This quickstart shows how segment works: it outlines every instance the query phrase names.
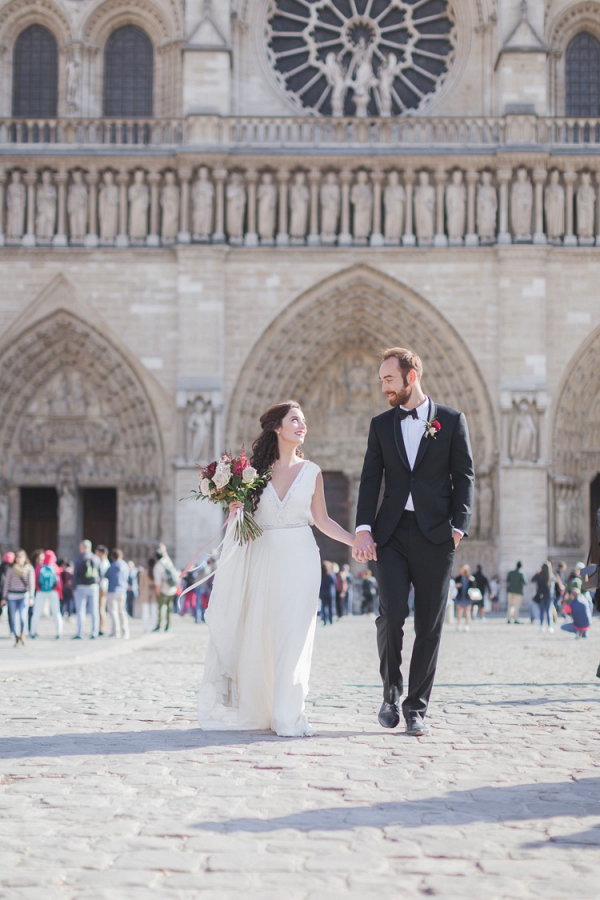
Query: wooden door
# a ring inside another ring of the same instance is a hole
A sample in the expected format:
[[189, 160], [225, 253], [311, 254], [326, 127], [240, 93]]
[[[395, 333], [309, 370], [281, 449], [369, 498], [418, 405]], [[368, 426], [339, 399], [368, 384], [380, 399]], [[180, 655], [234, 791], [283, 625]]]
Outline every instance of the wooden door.
[[45, 550], [50, 549], [56, 551], [58, 536], [58, 496], [55, 488], [43, 487], [23, 487], [20, 492], [21, 515], [20, 520], [20, 546], [24, 548], [30, 557], [34, 550]]

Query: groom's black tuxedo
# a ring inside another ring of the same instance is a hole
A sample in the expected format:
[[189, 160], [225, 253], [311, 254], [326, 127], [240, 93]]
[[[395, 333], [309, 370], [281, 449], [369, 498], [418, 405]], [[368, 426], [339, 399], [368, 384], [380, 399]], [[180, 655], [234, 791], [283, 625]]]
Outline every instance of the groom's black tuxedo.
[[[454, 552], [453, 528], [468, 534], [472, 508], [474, 477], [471, 449], [465, 415], [453, 409], [437, 405], [430, 399], [427, 420], [437, 419], [441, 427], [434, 438], [423, 433], [412, 468], [406, 451], [398, 409], [392, 409], [372, 419], [359, 490], [357, 526], [369, 525], [378, 546], [376, 572], [380, 590], [380, 614], [376, 622], [381, 675], [386, 703], [397, 703], [403, 691], [401, 667], [404, 623], [409, 611], [408, 600], [411, 583], [415, 589], [414, 625], [415, 639], [409, 674], [409, 690], [402, 706], [406, 718], [413, 714], [425, 716], [434, 679]], [[415, 512], [404, 510], [410, 494]], [[377, 510], [383, 478], [385, 485], [381, 507]]]

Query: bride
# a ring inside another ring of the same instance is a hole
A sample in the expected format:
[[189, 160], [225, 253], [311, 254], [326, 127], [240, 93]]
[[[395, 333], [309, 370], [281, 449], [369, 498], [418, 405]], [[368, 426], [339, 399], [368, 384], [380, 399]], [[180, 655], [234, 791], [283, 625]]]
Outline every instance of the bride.
[[261, 475], [272, 469], [270, 480], [253, 495], [254, 515], [264, 533], [246, 548], [235, 543], [233, 523], [228, 528], [221, 557], [223, 561], [216, 574], [206, 619], [210, 634], [203, 679], [198, 698], [199, 727], [208, 730], [238, 729], [257, 730], [269, 729], [282, 736], [314, 735], [305, 713], [321, 575], [320, 556], [310, 525], [316, 525], [326, 536], [351, 546], [354, 537], [327, 515], [322, 473], [316, 464], [304, 459], [301, 450], [308, 429], [299, 403], [290, 401], [271, 406], [260, 418], [261, 433], [253, 445], [252, 463]]

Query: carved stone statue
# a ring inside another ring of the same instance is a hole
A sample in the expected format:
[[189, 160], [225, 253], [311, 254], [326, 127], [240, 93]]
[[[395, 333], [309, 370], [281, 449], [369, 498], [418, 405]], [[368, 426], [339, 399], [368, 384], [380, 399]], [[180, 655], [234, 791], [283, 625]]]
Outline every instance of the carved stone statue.
[[81, 240], [85, 237], [87, 230], [88, 204], [88, 198], [87, 187], [84, 182], [82, 170], [74, 170], [72, 174], [72, 183], [69, 187], [67, 201], [67, 209], [69, 216], [69, 223], [71, 240]]
[[369, 237], [371, 230], [373, 203], [373, 192], [368, 180], [368, 175], [366, 171], [360, 170], [357, 175], [357, 181], [352, 187], [350, 196], [350, 200], [354, 210], [353, 222], [354, 230], [354, 238], [357, 240], [365, 240]]
[[77, 527], [77, 509], [76, 486], [75, 477], [70, 463], [67, 462], [62, 464], [59, 470], [57, 482], [57, 491], [59, 496], [58, 513], [58, 524], [59, 534], [67, 536], [71, 536], [75, 535]]
[[307, 229], [310, 192], [306, 184], [306, 180], [304, 172], [297, 172], [294, 176], [293, 182], [290, 188], [290, 234], [292, 238], [297, 240], [304, 239]]
[[277, 189], [273, 181], [273, 177], [271, 173], [264, 173], [258, 189], [258, 233], [262, 242], [267, 243], [272, 242], [275, 228], [277, 197]]
[[565, 197], [564, 190], [559, 180], [560, 176], [557, 169], [553, 169], [550, 174], [549, 183], [545, 186], [544, 198], [546, 229], [547, 238], [556, 240], [562, 238], [564, 234], [565, 212]]
[[46, 169], [42, 174], [42, 182], [37, 186], [36, 197], [36, 234], [38, 238], [45, 239], [51, 239], [54, 235], [56, 220], [56, 207], [57, 191], [56, 187], [52, 182], [52, 172]]
[[555, 536], [556, 544], [560, 546], [578, 546], [581, 542], [580, 536], [581, 506], [580, 493], [577, 485], [569, 484], [555, 484]]
[[6, 540], [8, 536], [9, 518], [9, 496], [7, 488], [4, 482], [0, 480], [0, 542]]
[[385, 63], [380, 67], [378, 75], [378, 81], [380, 104], [380, 115], [383, 117], [391, 117], [392, 113], [392, 92], [395, 80], [401, 70], [402, 66], [394, 53], [390, 53], [387, 58]]
[[496, 231], [497, 211], [498, 203], [496, 190], [492, 183], [492, 174], [488, 171], [483, 171], [477, 193], [477, 232], [482, 242], [491, 242], [495, 241]]
[[415, 215], [415, 225], [417, 237], [420, 242], [433, 242], [434, 228], [435, 192], [434, 187], [429, 184], [429, 174], [425, 171], [420, 171], [418, 177], [418, 184], [415, 189], [414, 199]]
[[134, 183], [128, 188], [129, 210], [129, 237], [133, 240], [145, 240], [147, 236], [148, 228], [149, 189], [144, 180], [144, 170], [137, 169], [134, 174]]
[[537, 446], [538, 440], [536, 423], [527, 400], [522, 399], [514, 409], [510, 433], [509, 452], [510, 458], [514, 461], [527, 461], [534, 462], [538, 459]]
[[114, 174], [110, 171], [106, 171], [103, 176], [103, 182], [100, 188], [99, 197], [99, 209], [100, 239], [103, 241], [111, 241], [115, 239], [117, 233], [118, 223], [119, 199], [119, 190], [114, 181]]
[[207, 241], [213, 230], [213, 210], [215, 191], [214, 187], [209, 177], [209, 170], [203, 166], [198, 171], [198, 179], [194, 184], [192, 190], [193, 220], [193, 235], [195, 240]]
[[7, 223], [7, 236], [10, 238], [21, 238], [24, 232], [25, 226], [26, 194], [26, 188], [22, 181], [21, 171], [15, 169], [12, 173], [12, 178], [7, 190], [7, 206], [8, 210]]
[[581, 182], [577, 190], [576, 199], [576, 214], [577, 234], [579, 238], [588, 239], [592, 238], [595, 233], [595, 190], [591, 183], [591, 176], [589, 172], [581, 172]]
[[233, 172], [226, 189], [227, 211], [227, 231], [230, 239], [239, 240], [243, 239], [244, 227], [244, 218], [246, 202], [246, 194], [243, 176], [238, 172]]
[[76, 109], [78, 105], [77, 101], [78, 97], [80, 82], [81, 63], [77, 55], [73, 54], [68, 57], [66, 65], [67, 97], [67, 105]]
[[387, 243], [395, 244], [399, 243], [402, 233], [406, 196], [404, 186], [400, 184], [398, 171], [391, 171], [388, 176], [388, 182], [384, 192], [384, 238]]
[[494, 510], [494, 495], [490, 477], [489, 475], [482, 475], [479, 479], [478, 516], [478, 537], [482, 540], [489, 540], [492, 535]]
[[514, 236], [517, 240], [531, 240], [531, 227], [533, 200], [533, 189], [526, 170], [523, 166], [517, 170], [517, 180], [513, 183], [511, 191], [511, 223]]
[[456, 242], [462, 240], [464, 234], [465, 226], [466, 188], [463, 181], [463, 173], [459, 170], [454, 170], [451, 177], [451, 181], [446, 187], [445, 197], [446, 203], [446, 211], [448, 234], [450, 240]]
[[187, 461], [196, 463], [207, 460], [212, 452], [212, 422], [213, 418], [212, 405], [203, 398], [198, 396], [194, 401], [193, 406], [186, 423], [187, 439]]
[[377, 84], [377, 80], [374, 75], [372, 65], [371, 54], [366, 45], [365, 39], [362, 36], [359, 41], [356, 57], [357, 62], [354, 79], [351, 84], [354, 90], [354, 96], [353, 98], [357, 117], [363, 118], [367, 116], [367, 110], [370, 99], [370, 89]]
[[177, 236], [179, 225], [179, 213], [180, 205], [179, 188], [176, 182], [175, 173], [168, 170], [165, 174], [165, 182], [161, 191], [160, 201], [162, 209], [161, 235], [163, 242], [174, 242]]
[[346, 74], [342, 66], [338, 60], [334, 52], [329, 52], [326, 57], [325, 64], [325, 76], [332, 88], [331, 98], [332, 114], [335, 117], [342, 117], [344, 113], [345, 100], [348, 88], [348, 84]]
[[330, 172], [326, 175], [320, 191], [322, 240], [327, 243], [335, 239], [337, 232], [340, 210], [340, 200], [341, 194], [336, 175], [334, 172]]

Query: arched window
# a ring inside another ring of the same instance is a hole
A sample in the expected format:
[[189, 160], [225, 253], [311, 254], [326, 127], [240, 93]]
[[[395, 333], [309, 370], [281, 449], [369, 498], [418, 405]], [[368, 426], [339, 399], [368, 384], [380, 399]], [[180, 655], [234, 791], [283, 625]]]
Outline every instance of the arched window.
[[13, 117], [24, 117], [51, 118], [57, 116], [58, 60], [58, 46], [53, 34], [46, 28], [38, 24], [34, 24], [25, 29], [18, 37], [14, 47], [13, 70]]
[[153, 112], [153, 49], [151, 41], [144, 31], [133, 25], [127, 25], [114, 31], [107, 41], [105, 53], [104, 102], [104, 115], [111, 117], [151, 117]]
[[571, 117], [600, 117], [600, 42], [589, 33], [581, 32], [568, 45], [566, 56], [566, 115]]

